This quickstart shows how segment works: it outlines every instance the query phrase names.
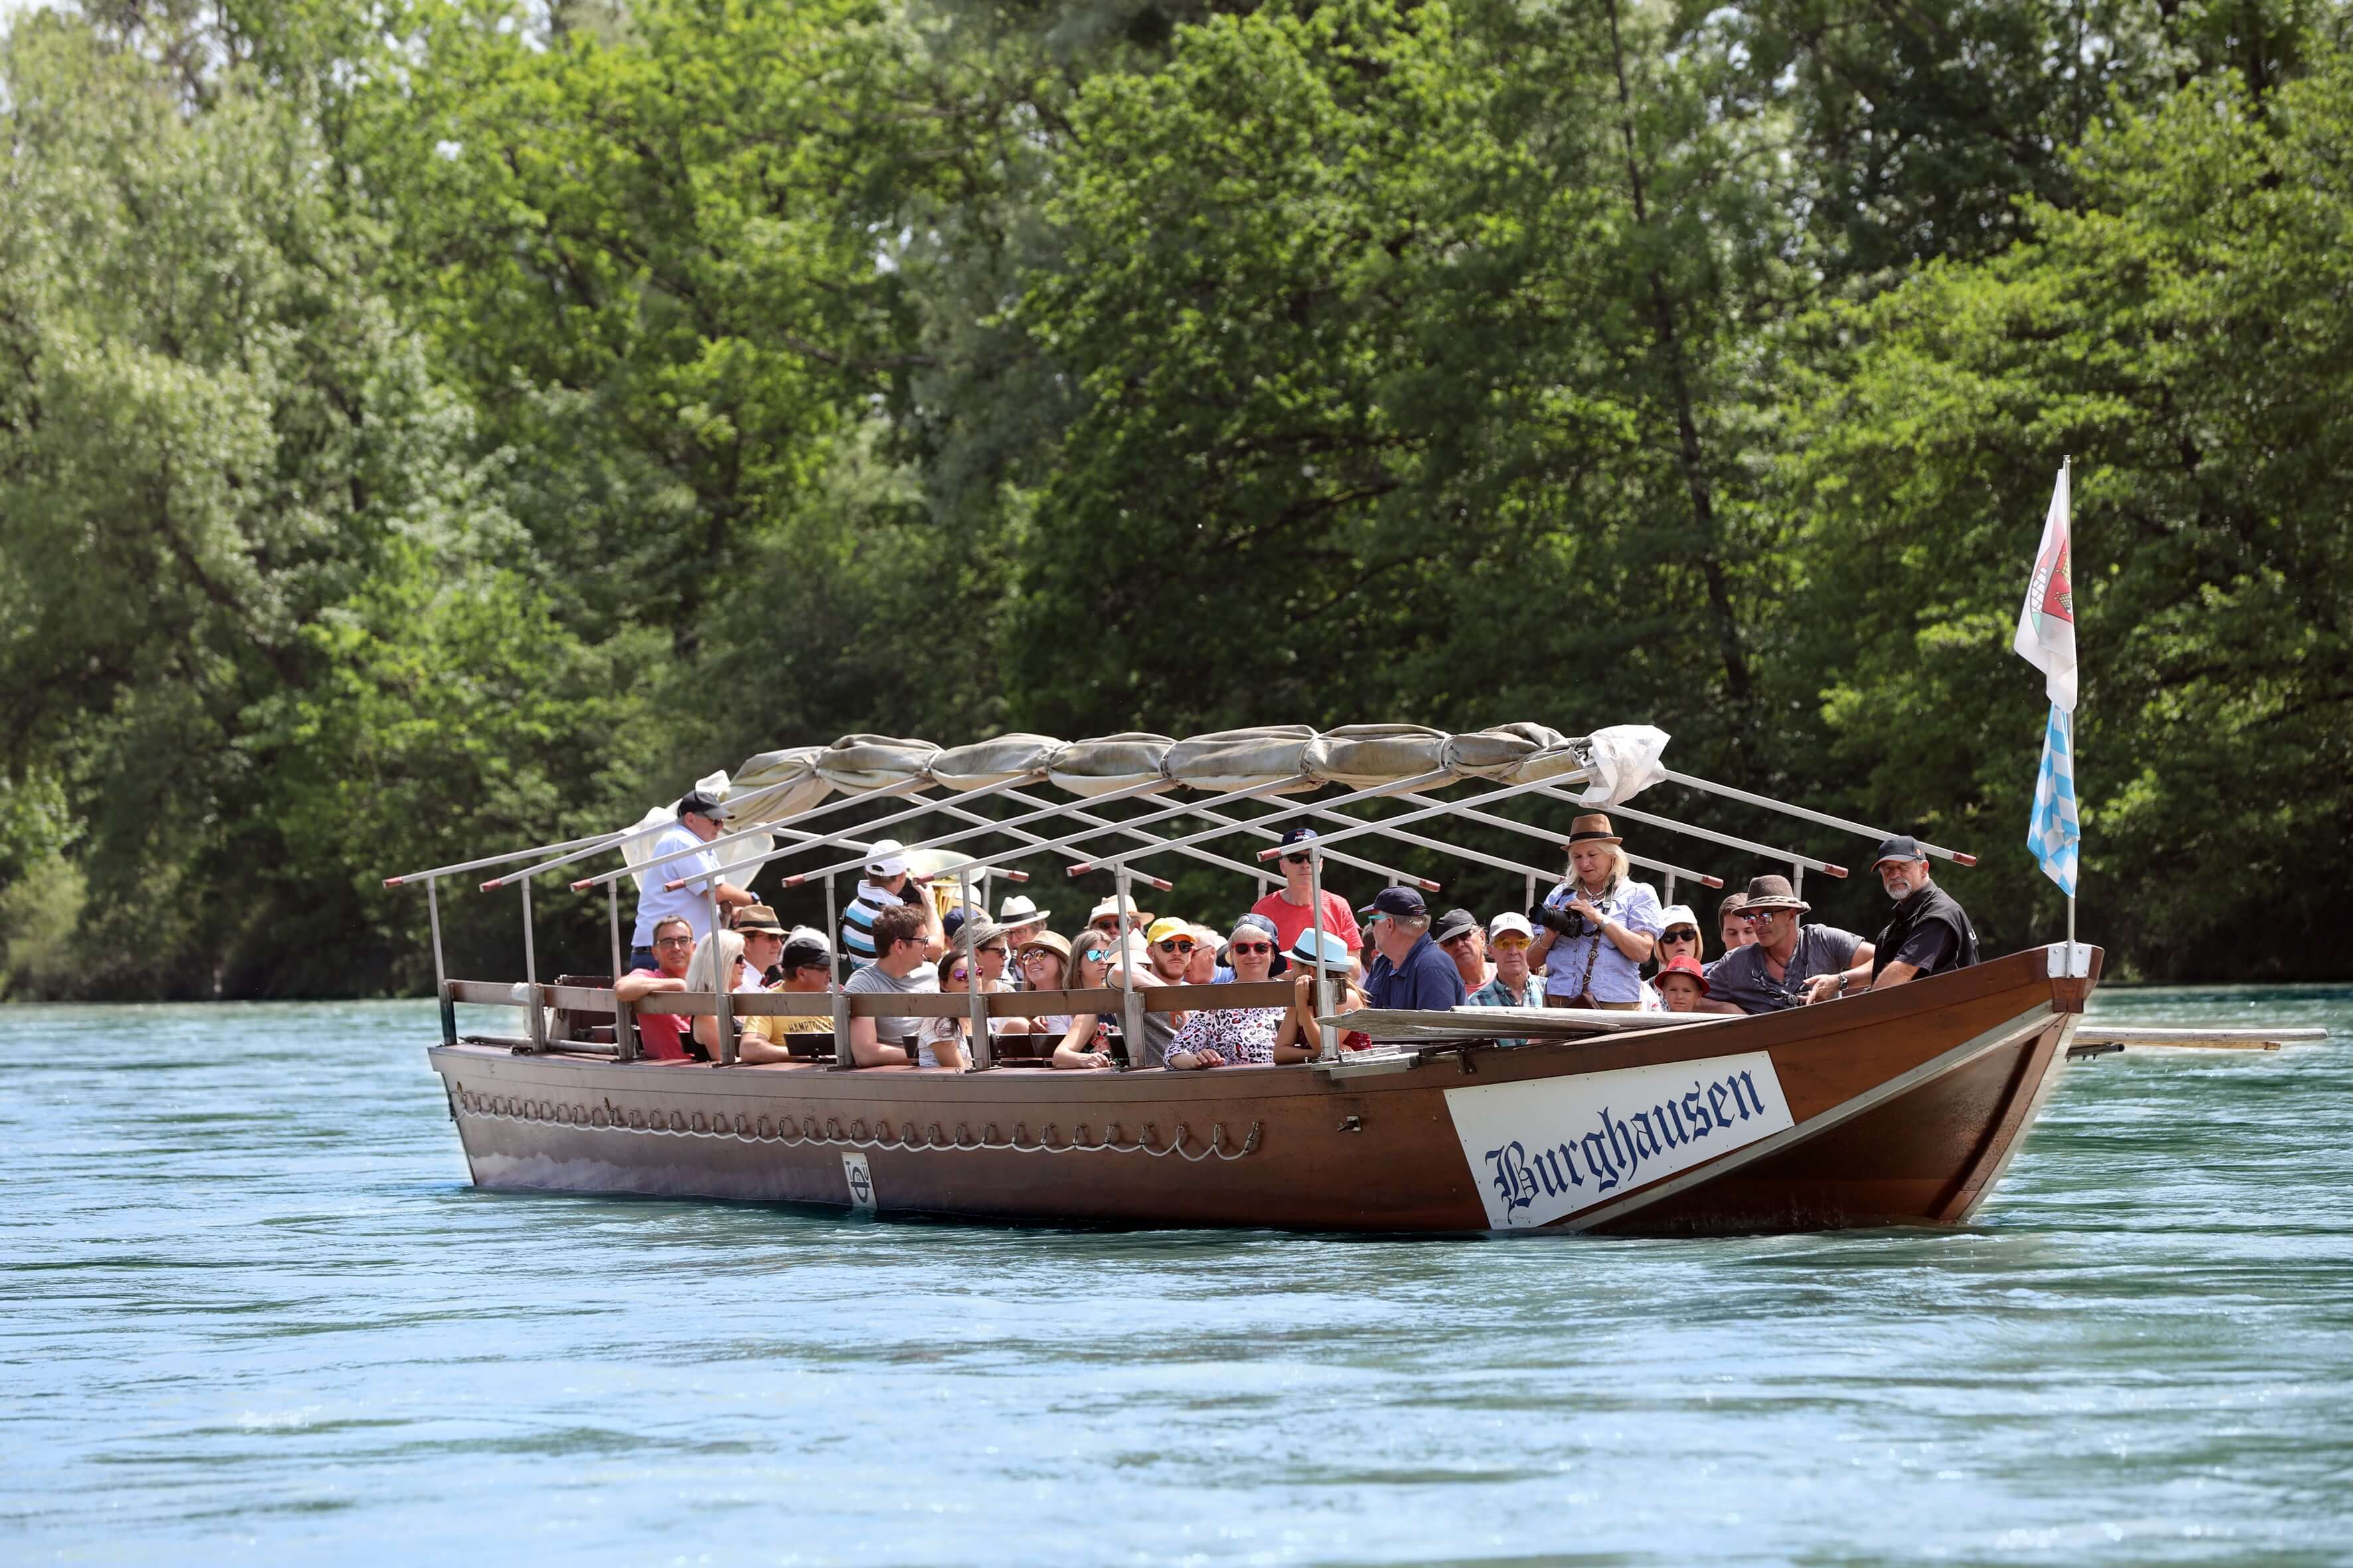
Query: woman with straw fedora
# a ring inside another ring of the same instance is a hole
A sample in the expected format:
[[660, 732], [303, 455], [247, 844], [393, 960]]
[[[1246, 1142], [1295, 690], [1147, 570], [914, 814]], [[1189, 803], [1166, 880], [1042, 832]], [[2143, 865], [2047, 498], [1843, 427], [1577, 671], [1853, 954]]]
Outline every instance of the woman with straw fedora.
[[1637, 1010], [1641, 1004], [1641, 965], [1651, 958], [1657, 935], [1662, 928], [1661, 903], [1654, 889], [1630, 879], [1630, 862], [1605, 814], [1578, 816], [1573, 822], [1568, 846], [1572, 872], [1528, 915], [1537, 932], [1529, 961], [1545, 966], [1546, 1006]]

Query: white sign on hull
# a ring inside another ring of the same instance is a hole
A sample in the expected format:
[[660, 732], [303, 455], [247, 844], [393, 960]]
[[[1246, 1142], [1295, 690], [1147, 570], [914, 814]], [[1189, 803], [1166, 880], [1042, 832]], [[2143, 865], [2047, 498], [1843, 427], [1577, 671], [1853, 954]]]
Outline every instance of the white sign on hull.
[[1768, 1055], [1760, 1052], [1598, 1072], [1533, 1082], [1484, 1085], [1446, 1090], [1446, 1101], [1467, 1162], [1481, 1189], [1491, 1228], [1503, 1229], [1541, 1226], [1793, 1127], [1793, 1119]]

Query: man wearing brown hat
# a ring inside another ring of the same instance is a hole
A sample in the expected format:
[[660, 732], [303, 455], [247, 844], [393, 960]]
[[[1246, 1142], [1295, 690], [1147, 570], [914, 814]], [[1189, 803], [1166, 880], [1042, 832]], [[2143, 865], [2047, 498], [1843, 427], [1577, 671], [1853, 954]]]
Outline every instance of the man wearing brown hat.
[[1800, 924], [1799, 917], [1811, 907], [1797, 897], [1788, 878], [1768, 874], [1752, 879], [1746, 891], [1743, 913], [1750, 918], [1757, 940], [1728, 952], [1706, 971], [1711, 999], [1729, 1002], [1749, 1015], [1788, 1009], [1809, 1000], [1807, 982], [1819, 974], [1834, 976], [1854, 963], [1869, 963], [1873, 946], [1856, 934], [1833, 927]]
[[730, 918], [730, 928], [743, 936], [745, 969], [736, 990], [748, 994], [766, 991], [771, 985], [770, 973], [780, 962], [786, 934], [772, 908], [765, 904], [756, 903], [737, 908]]

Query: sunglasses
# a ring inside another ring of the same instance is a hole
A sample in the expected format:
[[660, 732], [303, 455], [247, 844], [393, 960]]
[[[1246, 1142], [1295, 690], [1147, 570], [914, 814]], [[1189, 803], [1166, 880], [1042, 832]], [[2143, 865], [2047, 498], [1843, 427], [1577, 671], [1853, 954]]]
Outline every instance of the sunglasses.
[[1282, 863], [1288, 865], [1308, 865], [1312, 857], [1305, 854], [1293, 854], [1282, 856]]
[[1442, 947], [1450, 947], [1473, 940], [1475, 932], [1466, 931], [1442, 940], [1438, 943]]
[[1492, 945], [1497, 952], [1513, 952], [1524, 951], [1531, 946], [1531, 940], [1514, 935], [1508, 935], [1493, 939]]
[[999, 942], [993, 944], [983, 944], [977, 951], [984, 954], [992, 954], [1001, 957], [1007, 956], [1008, 952], [1007, 947]]
[[1197, 944], [1189, 939], [1182, 938], [1171, 938], [1154, 944], [1162, 952], [1173, 954], [1179, 953], [1188, 953], [1194, 951]]
[[1236, 954], [1253, 955], [1271, 953], [1274, 950], [1274, 944], [1269, 942], [1238, 942], [1229, 944], [1229, 952]]
[[1081, 961], [1090, 963], [1109, 963], [1112, 954], [1104, 950], [1088, 950], [1078, 954]]
[[1661, 933], [1659, 940], [1663, 942], [1695, 942], [1699, 940], [1697, 931], [1685, 928]]

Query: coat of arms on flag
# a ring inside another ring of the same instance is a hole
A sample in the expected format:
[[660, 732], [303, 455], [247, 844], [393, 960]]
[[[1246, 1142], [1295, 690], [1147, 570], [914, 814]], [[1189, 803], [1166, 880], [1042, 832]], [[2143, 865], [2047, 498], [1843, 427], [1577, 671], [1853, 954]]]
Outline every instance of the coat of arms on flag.
[[2013, 650], [2046, 673], [2046, 694], [2053, 704], [2072, 713], [2076, 703], [2077, 689], [2071, 570], [2070, 482], [2068, 471], [2063, 468], [2055, 486], [2036, 560], [2013, 639]]
[[2056, 482], [2035, 563], [2013, 641], [2013, 650], [2046, 673], [2046, 692], [2052, 703], [2027, 844], [2047, 875], [2073, 900], [2076, 891], [2080, 837], [2071, 729], [2078, 692], [2070, 567], [2071, 531], [2069, 468], [2063, 466]]

